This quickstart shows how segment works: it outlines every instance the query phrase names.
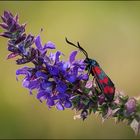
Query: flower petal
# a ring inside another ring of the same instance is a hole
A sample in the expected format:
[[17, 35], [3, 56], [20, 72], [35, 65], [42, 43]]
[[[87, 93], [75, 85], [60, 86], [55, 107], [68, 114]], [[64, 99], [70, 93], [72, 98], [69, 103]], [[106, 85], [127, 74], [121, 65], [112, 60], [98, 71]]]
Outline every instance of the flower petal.
[[59, 69], [56, 67], [52, 66], [52, 68], [51, 66], [49, 70], [51, 75], [56, 76], [59, 74]]
[[77, 54], [77, 51], [73, 51], [70, 55], [69, 60], [70, 64], [71, 63], [74, 61]]
[[44, 91], [40, 91], [40, 93], [39, 91], [36, 97], [38, 98], [36, 99], [39, 99], [43, 96], [45, 95]]
[[54, 100], [50, 98], [48, 98], [47, 101], [47, 105], [49, 106], [53, 106], [54, 104]]
[[69, 62], [65, 62], [66, 63], [63, 63], [61, 68], [63, 68], [61, 69], [65, 71], [70, 67], [70, 63]]
[[87, 81], [89, 79], [89, 75], [87, 74], [83, 74], [82, 79], [83, 80]]
[[67, 85], [63, 82], [59, 81], [61, 82], [57, 83], [57, 90], [58, 92], [63, 93], [66, 91], [67, 87]]
[[44, 89], [48, 97], [49, 95], [50, 97], [51, 92], [52, 94], [53, 82], [46, 81], [48, 82], [45, 81], [41, 83], [40, 87], [43, 91]]
[[53, 43], [50, 41], [48, 41], [44, 46], [43, 48], [44, 50], [49, 49], [55, 49], [56, 48], [54, 43]]
[[64, 106], [67, 108], [71, 108], [72, 107], [72, 103], [68, 100], [66, 100]]
[[47, 74], [43, 72], [39, 71], [36, 72], [36, 77], [39, 78], [37, 77], [42, 78], [47, 80], [48, 78]]
[[19, 55], [18, 53], [10, 53], [7, 57], [7, 59], [10, 59], [15, 57]]
[[37, 36], [35, 39], [35, 44], [38, 49], [40, 50], [44, 49], [42, 47], [41, 40], [40, 36]]
[[125, 104], [127, 112], [127, 113], [131, 114], [132, 113], [136, 110], [136, 99], [132, 98], [131, 98], [129, 99], [128, 100], [126, 104]]
[[55, 55], [55, 63], [59, 62], [59, 58], [61, 54], [60, 50], [59, 52], [58, 50]]
[[77, 78], [75, 78], [77, 77], [73, 75], [69, 75], [65, 78], [71, 83], [75, 82]]
[[25, 74], [26, 76], [28, 72], [29, 74], [28, 69], [30, 68], [26, 67], [22, 67], [24, 68], [19, 69], [16, 71], [16, 75]]
[[29, 80], [25, 79], [24, 79], [22, 83], [22, 86], [26, 88], [28, 88], [29, 84], [30, 84]]
[[59, 110], [64, 110], [64, 106], [59, 102], [56, 104], [56, 108]]
[[37, 79], [30, 81], [28, 87], [31, 91], [32, 90], [38, 88], [39, 88], [39, 86], [40, 84], [38, 79]]

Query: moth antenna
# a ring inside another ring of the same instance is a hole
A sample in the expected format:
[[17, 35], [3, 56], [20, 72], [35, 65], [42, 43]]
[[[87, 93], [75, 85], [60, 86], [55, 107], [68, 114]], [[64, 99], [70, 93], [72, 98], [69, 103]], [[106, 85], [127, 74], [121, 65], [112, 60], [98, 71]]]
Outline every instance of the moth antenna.
[[69, 40], [65, 37], [66, 42], [71, 45], [77, 47], [75, 48], [80, 48], [77, 46], [73, 43], [69, 41], [67, 41]]
[[76, 46], [74, 43], [73, 43], [69, 41], [68, 40], [65, 36], [65, 38], [66, 42], [71, 45], [76, 47], [77, 48], [81, 50], [86, 57], [87, 59], [88, 57], [88, 55], [86, 51], [81, 47], [79, 42], [78, 41]]
[[88, 53], [81, 47], [79, 42], [77, 42], [78, 46], [80, 49], [81, 51], [82, 49], [82, 51], [86, 57], [87, 59], [88, 57]]

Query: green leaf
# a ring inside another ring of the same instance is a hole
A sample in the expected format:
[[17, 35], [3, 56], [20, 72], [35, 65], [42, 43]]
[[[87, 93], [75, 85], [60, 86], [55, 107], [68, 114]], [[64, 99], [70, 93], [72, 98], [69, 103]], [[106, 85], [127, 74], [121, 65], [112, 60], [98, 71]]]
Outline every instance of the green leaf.
[[97, 109], [97, 107], [94, 107], [93, 109], [93, 113], [96, 113]]
[[89, 101], [89, 99], [83, 99], [82, 102], [84, 105], [88, 105]]
[[140, 104], [137, 104], [136, 110], [138, 111], [136, 112], [140, 112]]
[[87, 88], [85, 88], [84, 91], [85, 94], [88, 94], [91, 90]]
[[91, 114], [93, 109], [91, 108], [89, 108], [89, 116]]
[[80, 100], [80, 96], [78, 94], [76, 97], [72, 99], [72, 103], [74, 107], [77, 107], [78, 105]]

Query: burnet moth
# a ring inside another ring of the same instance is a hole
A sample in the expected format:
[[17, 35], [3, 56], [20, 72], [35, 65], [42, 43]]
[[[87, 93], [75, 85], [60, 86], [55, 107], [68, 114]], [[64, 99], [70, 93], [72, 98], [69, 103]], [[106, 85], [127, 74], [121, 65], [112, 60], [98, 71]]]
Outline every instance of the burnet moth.
[[105, 96], [107, 100], [107, 101], [111, 102], [113, 100], [115, 92], [115, 87], [112, 81], [111, 80], [105, 73], [100, 66], [96, 60], [92, 59], [91, 60], [88, 56], [88, 54], [80, 45], [78, 41], [76, 46], [74, 43], [73, 43], [69, 41], [68, 40], [66, 37], [66, 42], [71, 45], [79, 49], [81, 50], [79, 51], [82, 51], [85, 56], [86, 57], [84, 61], [87, 65], [86, 70], [88, 70], [89, 74], [91, 74], [95, 77], [95, 81], [96, 81], [101, 91], [101, 94], [102, 92]]

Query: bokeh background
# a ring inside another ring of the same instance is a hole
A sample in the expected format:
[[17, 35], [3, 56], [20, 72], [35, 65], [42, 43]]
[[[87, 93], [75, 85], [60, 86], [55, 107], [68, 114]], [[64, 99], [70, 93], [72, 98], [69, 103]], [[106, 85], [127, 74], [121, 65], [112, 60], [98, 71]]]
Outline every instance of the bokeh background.
[[[65, 42], [65, 36], [73, 42], [80, 41], [81, 45], [86, 49], [90, 57], [96, 59], [100, 64], [104, 70], [111, 78], [114, 82], [119, 90], [121, 90], [130, 96], [138, 96], [140, 93], [140, 1], [127, 1], [123, 2], [119, 1], [106, 2], [98, 1], [54, 1], [15, 1], [8, 2], [4, 1], [0, 1], [0, 15], [2, 15], [4, 10], [9, 10], [15, 14], [18, 13], [20, 16], [20, 23], [27, 22], [27, 33], [31, 33], [37, 36], [40, 32], [40, 29], [43, 28], [41, 35], [44, 43], [50, 40], [56, 44], [58, 50], [62, 51], [67, 59], [70, 52], [76, 48], [68, 46]], [[73, 120], [74, 112], [70, 110], [58, 111], [54, 108], [50, 110], [46, 107], [45, 103], [41, 104], [34, 96], [29, 95], [28, 90], [22, 87], [21, 82], [17, 82], [15, 78], [15, 70], [22, 66], [17, 66], [13, 60], [6, 61], [6, 56], [8, 52], [6, 49], [6, 44], [7, 40], [3, 38], [0, 38], [0, 138], [20, 138], [27, 139], [25, 138], [52, 139], [91, 139], [95, 138], [106, 139], [138, 139], [140, 136], [135, 136], [131, 128], [124, 124], [123, 123], [115, 124], [113, 119], [109, 119], [102, 125], [101, 118], [92, 114], [86, 121], [78, 120]], [[78, 58], [83, 58], [83, 54], [79, 54]]]

